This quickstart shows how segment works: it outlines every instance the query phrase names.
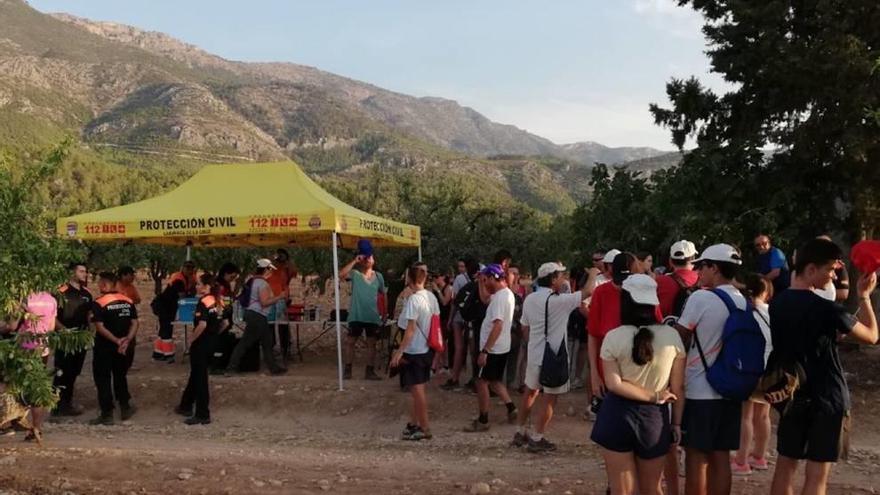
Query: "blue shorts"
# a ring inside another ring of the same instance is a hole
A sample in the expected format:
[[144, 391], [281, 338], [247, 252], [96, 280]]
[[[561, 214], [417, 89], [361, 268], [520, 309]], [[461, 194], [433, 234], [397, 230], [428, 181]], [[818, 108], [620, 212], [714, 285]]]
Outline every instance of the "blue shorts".
[[626, 399], [611, 393], [607, 393], [599, 410], [591, 435], [591, 440], [606, 449], [617, 452], [633, 452], [639, 459], [653, 459], [666, 455], [670, 449], [672, 438], [669, 409], [666, 405], [650, 404]]

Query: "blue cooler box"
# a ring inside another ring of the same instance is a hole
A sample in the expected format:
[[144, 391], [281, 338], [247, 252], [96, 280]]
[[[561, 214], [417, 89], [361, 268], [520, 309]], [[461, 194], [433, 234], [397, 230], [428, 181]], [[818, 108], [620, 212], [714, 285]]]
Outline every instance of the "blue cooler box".
[[194, 318], [194, 313], [198, 302], [198, 298], [183, 298], [178, 300], [178, 308], [176, 317], [176, 321], [192, 323]]

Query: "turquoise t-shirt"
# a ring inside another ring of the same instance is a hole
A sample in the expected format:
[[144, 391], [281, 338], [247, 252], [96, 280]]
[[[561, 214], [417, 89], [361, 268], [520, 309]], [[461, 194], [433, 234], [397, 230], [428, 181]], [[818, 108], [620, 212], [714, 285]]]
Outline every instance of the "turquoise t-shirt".
[[378, 325], [382, 323], [378, 309], [377, 300], [379, 291], [386, 292], [386, 289], [382, 275], [374, 271], [373, 276], [369, 282], [367, 281], [362, 273], [356, 270], [351, 270], [350, 276], [352, 287], [351, 303], [348, 318], [348, 322], [357, 322], [374, 324]]

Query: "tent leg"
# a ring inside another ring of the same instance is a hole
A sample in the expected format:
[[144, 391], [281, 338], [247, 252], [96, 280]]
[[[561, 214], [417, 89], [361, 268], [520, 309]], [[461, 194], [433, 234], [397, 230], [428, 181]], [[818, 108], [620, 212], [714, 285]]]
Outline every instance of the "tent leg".
[[333, 230], [332, 235], [333, 269], [334, 279], [335, 319], [337, 342], [338, 368], [338, 383], [339, 391], [344, 391], [343, 376], [342, 340], [341, 338], [340, 303], [340, 295], [339, 270], [337, 242], [337, 233]]
[[419, 244], [418, 249], [418, 261], [421, 262], [422, 260], [422, 249], [421, 244]]
[[186, 245], [186, 261], [190, 261], [192, 260], [191, 255], [191, 251], [192, 247], [191, 243], [188, 242]]

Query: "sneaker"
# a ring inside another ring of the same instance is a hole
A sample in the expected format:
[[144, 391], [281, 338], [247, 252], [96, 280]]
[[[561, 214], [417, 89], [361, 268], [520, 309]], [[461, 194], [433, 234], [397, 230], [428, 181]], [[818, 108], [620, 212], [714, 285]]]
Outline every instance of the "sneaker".
[[424, 431], [419, 426], [418, 430], [414, 431], [409, 439], [409, 440], [413, 441], [428, 440], [432, 439], [432, 435], [430, 431]]
[[748, 459], [748, 464], [753, 470], [764, 471], [769, 470], [769, 463], [766, 458], [758, 458], [754, 456], [750, 455]]
[[376, 374], [373, 367], [367, 367], [365, 373], [365, 375], [364, 379], [367, 380], [374, 381], [378, 381], [382, 380], [382, 378]]
[[731, 464], [731, 471], [733, 475], [738, 476], [746, 476], [752, 474], [751, 468], [748, 463], [741, 464], [732, 459]]
[[478, 419], [474, 419], [471, 423], [464, 427], [463, 431], [468, 432], [483, 432], [488, 431], [490, 427], [489, 423], [481, 423]]
[[402, 433], [402, 440], [411, 440], [411, 436], [416, 430], [420, 429], [420, 427], [411, 423], [407, 423]]
[[137, 408], [133, 405], [120, 406], [121, 412], [121, 420], [124, 421], [131, 419], [137, 410]]
[[60, 405], [52, 411], [52, 416], [57, 417], [73, 417], [82, 415], [84, 411], [82, 407], [76, 405], [70, 404], [66, 404], [64, 405]]
[[185, 417], [189, 417], [193, 415], [193, 411], [192, 408], [184, 408], [178, 405], [174, 409], [174, 413]]
[[182, 422], [187, 425], [206, 425], [211, 423], [211, 418], [201, 418], [196, 416], [192, 416], [186, 419]]
[[26, 442], [35, 442], [41, 445], [42, 443], [42, 433], [38, 430], [35, 429], [28, 432], [23, 440]]
[[108, 413], [103, 413], [96, 418], [93, 419], [88, 422], [89, 425], [114, 425], [114, 420], [112, 412]]
[[507, 413], [508, 421], [510, 424], [514, 424], [516, 421], [518, 417], [518, 412], [517, 408], [514, 408]]
[[460, 383], [456, 380], [448, 379], [447, 380], [440, 388], [443, 390], [447, 391], [451, 391], [456, 389], [460, 387]]
[[529, 440], [526, 434], [516, 432], [511, 442], [510, 441], [510, 446], [520, 448], [528, 444]]
[[527, 450], [531, 453], [538, 453], [551, 452], [556, 450], [557, 446], [545, 438], [541, 438], [541, 440], [536, 441], [532, 439], [528, 440]]
[[350, 365], [345, 365], [344, 369], [343, 378], [346, 379], [352, 379], [352, 366]]

